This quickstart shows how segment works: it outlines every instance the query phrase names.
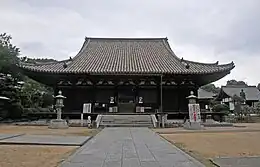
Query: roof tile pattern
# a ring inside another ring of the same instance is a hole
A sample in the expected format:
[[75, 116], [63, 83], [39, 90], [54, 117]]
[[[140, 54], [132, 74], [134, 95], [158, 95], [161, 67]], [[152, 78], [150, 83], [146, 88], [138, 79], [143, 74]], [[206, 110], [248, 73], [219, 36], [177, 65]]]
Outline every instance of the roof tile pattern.
[[[209, 64], [194, 62], [179, 59], [173, 52], [170, 47], [166, 38], [139, 38], [135, 39], [129, 38], [86, 38], [86, 39], [79, 53], [70, 61], [66, 61], [41, 65], [36, 65], [32, 66], [28, 65], [22, 65], [23, 68], [33, 71], [59, 73], [78, 73], [101, 74], [164, 74], [168, 73], [173, 74], [200, 74], [229, 71], [234, 68], [234, 64], [232, 63], [224, 65]], [[66, 63], [66, 67], [65, 69], [64, 63]], [[189, 68], [186, 68], [188, 64]]]
[[213, 92], [210, 92], [205, 90], [201, 88], [199, 88], [198, 91], [198, 99], [213, 99], [215, 95]]
[[251, 86], [236, 85], [232, 85], [228, 86], [222, 86], [222, 89], [228, 96], [233, 97], [235, 95], [240, 96], [241, 89], [242, 90], [243, 90], [246, 96], [245, 95], [247, 101], [248, 100], [252, 100], [259, 101], [260, 99], [260, 92], [257, 88], [256, 86]]

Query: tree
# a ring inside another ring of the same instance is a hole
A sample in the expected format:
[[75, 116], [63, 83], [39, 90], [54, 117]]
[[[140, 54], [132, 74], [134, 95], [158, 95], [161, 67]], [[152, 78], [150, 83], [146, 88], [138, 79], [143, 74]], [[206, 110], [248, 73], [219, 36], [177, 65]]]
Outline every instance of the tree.
[[255, 113], [259, 115], [260, 115], [260, 102], [257, 102], [255, 106]]
[[227, 82], [226, 86], [231, 85], [240, 85], [249, 86], [243, 81], [237, 81], [233, 79], [234, 80], [231, 80], [227, 81]]
[[10, 98], [9, 104], [4, 106], [3, 111], [7, 111], [9, 112], [5, 115], [8, 117], [13, 118], [17, 118], [21, 117], [23, 110], [23, 108], [21, 104], [20, 93], [20, 86], [18, 83], [16, 78], [14, 78], [10, 75], [1, 74], [0, 87], [0, 91], [3, 96]]
[[16, 65], [18, 64], [19, 60], [18, 56], [19, 54], [19, 48], [18, 48], [12, 44], [11, 45], [11, 41], [12, 37], [11, 36], [6, 34], [7, 33], [2, 33], [4, 34], [0, 34], [0, 73], [9, 74], [13, 75], [14, 76], [19, 76], [18, 69]]
[[21, 90], [22, 102], [23, 106], [24, 106], [27, 108], [46, 107], [50, 106], [53, 102], [53, 96], [52, 98], [53, 92], [53, 90], [48, 87], [37, 82], [27, 77], [25, 77], [25, 83], [22, 88]]
[[228, 112], [229, 110], [229, 106], [228, 106], [225, 104], [218, 104], [214, 105], [212, 109], [214, 113], [215, 112]]
[[259, 91], [260, 89], [260, 83], [258, 83], [257, 88]]
[[[11, 43], [12, 36], [5, 34], [0, 34], [0, 75], [1, 73], [0, 80], [0, 95], [6, 96], [6, 97], [10, 98], [9, 105], [5, 105], [2, 110], [8, 111], [7, 115], [10, 118], [20, 118], [23, 113], [24, 108], [34, 108], [36, 109], [40, 107], [46, 107], [50, 106], [53, 101], [53, 96], [52, 98], [53, 90], [31, 79], [20, 74], [17, 65], [20, 61], [24, 61], [28, 60], [32, 62], [39, 61], [44, 63], [49, 62], [53, 62], [56, 60], [42, 59], [32, 59], [24, 57], [20, 60], [18, 56], [19, 56], [19, 49]], [[19, 84], [23, 81], [23, 85]]]
[[208, 84], [203, 86], [200, 88], [206, 91], [216, 93], [216, 94], [219, 93], [220, 89], [221, 88], [217, 87], [213, 84]]

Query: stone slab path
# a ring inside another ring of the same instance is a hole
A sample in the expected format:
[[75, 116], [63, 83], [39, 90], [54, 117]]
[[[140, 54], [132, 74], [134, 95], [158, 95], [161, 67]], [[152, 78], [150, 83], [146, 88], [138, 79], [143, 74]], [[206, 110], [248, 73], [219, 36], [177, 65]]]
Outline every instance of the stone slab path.
[[259, 167], [260, 165], [260, 157], [227, 157], [225, 158], [217, 158], [213, 159], [213, 162], [219, 166], [222, 167]]
[[81, 146], [91, 137], [85, 136], [62, 136], [44, 135], [22, 135], [15, 137], [11, 137], [0, 140], [0, 144], [18, 144], [39, 145], [54, 145], [73, 146]]
[[9, 138], [16, 137], [24, 134], [0, 134], [0, 140], [8, 139]]
[[149, 129], [147, 128], [105, 128], [98, 134], [84, 145], [75, 153], [64, 162], [60, 167], [203, 167], [203, 165], [174, 146]]

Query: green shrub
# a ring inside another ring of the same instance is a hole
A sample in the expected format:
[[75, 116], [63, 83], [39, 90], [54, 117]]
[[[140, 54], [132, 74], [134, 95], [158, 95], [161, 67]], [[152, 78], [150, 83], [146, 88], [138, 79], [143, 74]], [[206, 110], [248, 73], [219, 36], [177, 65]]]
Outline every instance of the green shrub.
[[21, 118], [23, 111], [23, 107], [18, 101], [17, 103], [13, 103], [10, 107], [8, 111], [9, 111], [8, 113], [8, 117], [12, 119], [17, 119]]
[[218, 104], [214, 105], [212, 109], [214, 113], [215, 112], [227, 112], [228, 115], [229, 111], [229, 106], [225, 104]]

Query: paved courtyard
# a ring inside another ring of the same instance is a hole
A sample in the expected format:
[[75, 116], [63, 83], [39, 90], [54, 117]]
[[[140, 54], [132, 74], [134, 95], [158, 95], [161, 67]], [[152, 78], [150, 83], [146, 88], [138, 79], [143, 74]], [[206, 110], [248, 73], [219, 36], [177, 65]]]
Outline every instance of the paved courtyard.
[[13, 137], [17, 137], [21, 135], [24, 135], [22, 134], [1, 134], [0, 132], [0, 140], [8, 139]]
[[169, 143], [151, 130], [147, 128], [106, 128], [98, 134], [88, 142], [84, 145], [74, 154], [66, 161], [60, 166], [64, 167], [202, 167], [203, 165], [174, 146]]

